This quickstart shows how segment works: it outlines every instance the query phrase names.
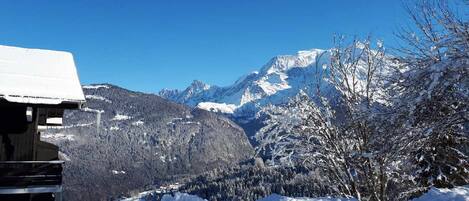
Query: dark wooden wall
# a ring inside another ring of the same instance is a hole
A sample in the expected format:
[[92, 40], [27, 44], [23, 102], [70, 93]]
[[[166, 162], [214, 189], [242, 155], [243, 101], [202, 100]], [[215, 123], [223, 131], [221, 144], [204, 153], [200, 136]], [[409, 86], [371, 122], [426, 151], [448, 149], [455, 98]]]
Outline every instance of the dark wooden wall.
[[2, 104], [0, 107], [0, 161], [30, 161], [35, 159], [34, 152], [35, 141], [37, 140], [37, 109], [33, 109], [32, 122], [27, 122], [26, 113], [26, 106]]

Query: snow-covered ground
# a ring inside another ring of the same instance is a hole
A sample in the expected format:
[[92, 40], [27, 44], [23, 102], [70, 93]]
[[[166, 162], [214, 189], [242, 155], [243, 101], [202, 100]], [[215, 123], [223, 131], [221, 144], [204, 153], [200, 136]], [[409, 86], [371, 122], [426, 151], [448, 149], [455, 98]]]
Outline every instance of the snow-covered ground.
[[66, 129], [76, 127], [85, 127], [93, 125], [93, 123], [85, 123], [83, 124], [75, 124], [64, 126], [39, 126], [40, 129], [45, 129], [43, 130], [50, 129]]
[[234, 112], [237, 107], [236, 105], [232, 104], [221, 103], [207, 102], [202, 102], [197, 105], [197, 108], [203, 109], [208, 111], [226, 113], [230, 113], [230, 114], [234, 113]]
[[162, 201], [206, 201], [206, 199], [203, 199], [197, 196], [191, 195], [184, 193], [175, 193], [175, 195], [174, 196], [170, 195], [165, 195], [162, 197]]
[[[120, 201], [146, 201], [145, 197], [151, 196], [152, 194], [156, 193], [160, 195], [166, 193], [168, 194], [163, 195], [163, 196], [162, 200], [173, 201], [171, 200], [186, 201], [192, 201], [197, 200], [195, 201], [203, 200], [201, 201], [205, 200], [196, 196], [187, 194], [185, 193], [180, 193], [176, 191], [178, 191], [181, 186], [181, 184], [177, 183], [173, 183], [175, 184], [163, 185], [156, 189], [142, 192], [137, 195], [138, 196], [123, 199]], [[171, 192], [175, 192], [177, 193], [172, 194], [168, 193]]]
[[101, 96], [93, 95], [86, 95], [85, 98], [87, 99], [91, 99], [103, 101], [108, 103], [112, 103], [113, 102]]
[[436, 188], [432, 188], [425, 194], [418, 198], [411, 200], [414, 201], [441, 201], [469, 201], [469, 185], [465, 185], [467, 186], [462, 186], [451, 189], [445, 189], [447, 188], [440, 189]]
[[[442, 189], [432, 188], [426, 193], [418, 198], [413, 199], [412, 201], [469, 201], [469, 185], [458, 187], [452, 189], [448, 189], [444, 188]], [[294, 198], [282, 196], [274, 194], [264, 198], [257, 201], [356, 201], [356, 199], [336, 198]]]
[[333, 198], [329, 197], [325, 198], [295, 198], [283, 196], [277, 194], [273, 194], [263, 199], [259, 199], [258, 201], [356, 201], [356, 199], [337, 198]]
[[125, 115], [120, 114], [116, 114], [116, 115], [112, 120], [116, 121], [127, 120], [131, 119], [132, 117]]
[[144, 124], [144, 121], [140, 120], [130, 123], [134, 126], [140, 126]]
[[[469, 201], [469, 185], [458, 187], [451, 189], [441, 189], [433, 188], [429, 191], [420, 197], [412, 200], [413, 201]], [[295, 198], [283, 196], [277, 194], [273, 194], [257, 201], [356, 201], [356, 199], [338, 198], [325, 197], [321, 198]], [[206, 199], [201, 198], [197, 196], [184, 193], [177, 192], [172, 195], [168, 194], [163, 196], [162, 201], [206, 201]], [[131, 198], [123, 199], [126, 201], [146, 201], [142, 198], [153, 192], [154, 191], [148, 191], [139, 194], [139, 196]]]
[[120, 170], [111, 170], [112, 174], [117, 175], [122, 174], [126, 174], [126, 172], [122, 170], [118, 171]]
[[46, 133], [41, 135], [41, 139], [43, 139], [55, 141], [74, 141], [75, 139], [75, 135], [70, 134], [56, 133]]
[[81, 87], [84, 89], [93, 89], [106, 88], [106, 89], [110, 87], [107, 85], [85, 85]]
[[99, 110], [86, 107], [81, 109], [81, 110], [85, 112], [98, 113], [104, 113], [104, 110]]

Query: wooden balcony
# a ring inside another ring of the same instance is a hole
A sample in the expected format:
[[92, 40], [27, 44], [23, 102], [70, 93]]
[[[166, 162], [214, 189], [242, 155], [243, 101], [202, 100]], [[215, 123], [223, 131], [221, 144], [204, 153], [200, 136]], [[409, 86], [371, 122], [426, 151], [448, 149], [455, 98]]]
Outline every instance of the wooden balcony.
[[0, 188], [7, 187], [27, 187], [40, 185], [41, 186], [57, 185], [61, 185], [62, 181], [62, 169], [63, 161], [0, 161]]
[[0, 200], [5, 201], [60, 201], [62, 197], [62, 169], [63, 161], [53, 160], [55, 161], [0, 161]]

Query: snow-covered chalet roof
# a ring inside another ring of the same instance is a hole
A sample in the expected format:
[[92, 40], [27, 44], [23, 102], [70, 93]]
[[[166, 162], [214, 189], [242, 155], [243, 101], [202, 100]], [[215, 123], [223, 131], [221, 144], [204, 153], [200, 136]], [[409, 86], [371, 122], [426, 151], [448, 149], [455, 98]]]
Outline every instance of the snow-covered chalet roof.
[[74, 107], [80, 107], [86, 101], [80, 83], [72, 54], [67, 52], [13, 47], [0, 45], [0, 99], [4, 99], [8, 102], [30, 104], [53, 105], [65, 104]]

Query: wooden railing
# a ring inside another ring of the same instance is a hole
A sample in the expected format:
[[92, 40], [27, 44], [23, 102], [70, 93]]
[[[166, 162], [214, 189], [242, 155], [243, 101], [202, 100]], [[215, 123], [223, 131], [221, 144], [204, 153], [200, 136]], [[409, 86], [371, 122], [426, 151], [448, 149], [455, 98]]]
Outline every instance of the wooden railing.
[[24, 187], [40, 185], [61, 185], [62, 181], [62, 169], [63, 161], [0, 161], [0, 187]]

